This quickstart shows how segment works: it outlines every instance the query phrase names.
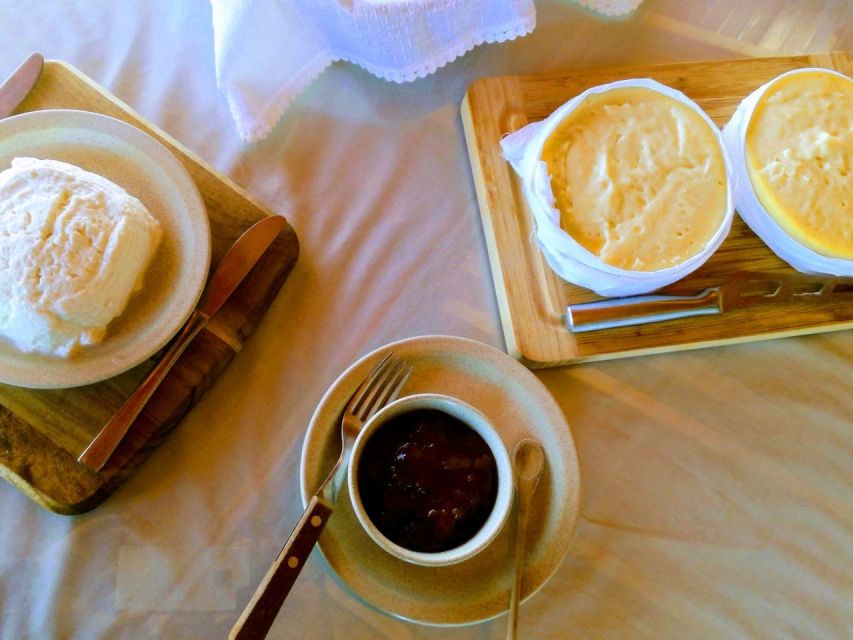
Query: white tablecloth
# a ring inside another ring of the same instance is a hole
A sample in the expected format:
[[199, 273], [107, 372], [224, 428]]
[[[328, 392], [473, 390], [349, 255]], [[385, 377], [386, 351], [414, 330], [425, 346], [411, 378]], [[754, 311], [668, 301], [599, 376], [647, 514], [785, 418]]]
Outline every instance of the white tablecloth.
[[[302, 245], [299, 262], [257, 333], [201, 403], [117, 493], [92, 513], [74, 519], [47, 513], [6, 483], [0, 484], [0, 638], [223, 638], [301, 513], [296, 472], [305, 428], [325, 389], [345, 367], [365, 352], [396, 339], [423, 334], [459, 335], [504, 347], [458, 109], [467, 85], [476, 77], [608, 65], [851, 49], [853, 14], [848, 1], [647, 0], [630, 20], [604, 20], [569, 2], [541, 0], [534, 34], [510, 43], [481, 47], [425, 79], [406, 85], [390, 84], [346, 63], [335, 64], [300, 96], [268, 138], [253, 147], [239, 141], [214, 75], [210, 5], [203, 0], [122, 3], [98, 1], [20, 3], [0, 0], [0, 78], [33, 50], [71, 62], [293, 223]], [[578, 446], [583, 482], [581, 516], [572, 547], [552, 580], [521, 610], [521, 638], [844, 638], [853, 636], [853, 525], [851, 521], [853, 342], [849, 331], [598, 363], [537, 373], [565, 412]], [[355, 600], [331, 577], [315, 552], [270, 633], [275, 638], [503, 638], [505, 618], [469, 628], [435, 629], [392, 620]]]

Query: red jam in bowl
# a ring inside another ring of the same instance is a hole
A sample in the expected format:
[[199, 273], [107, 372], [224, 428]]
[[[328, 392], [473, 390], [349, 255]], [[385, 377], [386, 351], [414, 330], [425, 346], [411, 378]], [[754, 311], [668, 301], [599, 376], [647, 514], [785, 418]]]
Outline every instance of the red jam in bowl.
[[436, 409], [418, 409], [394, 417], [374, 433], [365, 445], [358, 468], [358, 487], [366, 513], [379, 531], [391, 541], [410, 550], [421, 552], [441, 552], [457, 547], [473, 537], [489, 517], [495, 502], [498, 482], [496, 463], [488, 445], [476, 431], [454, 417]]

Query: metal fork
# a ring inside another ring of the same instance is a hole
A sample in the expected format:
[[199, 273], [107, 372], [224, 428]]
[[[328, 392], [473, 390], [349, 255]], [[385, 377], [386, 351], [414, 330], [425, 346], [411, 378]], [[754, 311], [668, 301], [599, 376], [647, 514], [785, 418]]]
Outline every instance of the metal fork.
[[354, 393], [344, 411], [341, 427], [342, 451], [332, 471], [310, 500], [306, 509], [229, 635], [229, 640], [245, 640], [265, 638], [277, 614], [332, 513], [344, 478], [354, 441], [364, 425], [375, 412], [396, 398], [411, 373], [411, 366], [389, 352], [375, 367]]

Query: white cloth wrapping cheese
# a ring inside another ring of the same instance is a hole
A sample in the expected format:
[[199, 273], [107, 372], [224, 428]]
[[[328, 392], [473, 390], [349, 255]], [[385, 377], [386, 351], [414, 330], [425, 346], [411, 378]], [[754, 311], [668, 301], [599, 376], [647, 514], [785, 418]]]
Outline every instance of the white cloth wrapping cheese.
[[536, 24], [533, 0], [252, 0], [212, 0], [217, 85], [226, 96], [239, 134], [244, 140], [253, 141], [265, 136], [295, 97], [332, 62], [342, 60], [353, 62], [379, 77], [396, 82], [407, 82], [426, 76], [481, 43], [506, 41], [531, 32]]
[[[649, 79], [630, 79], [593, 87], [566, 102], [543, 121], [530, 124], [504, 138], [501, 142], [503, 153], [520, 177], [524, 195], [535, 221], [536, 241], [550, 267], [565, 280], [590, 289], [603, 296], [627, 296], [648, 293], [681, 279], [699, 267], [716, 251], [728, 234], [734, 214], [733, 193], [734, 175], [717, 127], [701, 109], [681, 92]], [[696, 110], [710, 126], [720, 144], [728, 181], [726, 210], [722, 223], [708, 242], [703, 251], [672, 267], [653, 271], [632, 271], [608, 265], [582, 246], [560, 226], [560, 213], [554, 206], [555, 201], [546, 164], [541, 159], [543, 146], [550, 133], [589, 95], [624, 87], [640, 87], [654, 90], [685, 104]]]
[[[738, 214], [756, 235], [777, 255], [798, 271], [811, 274], [822, 274], [840, 276], [853, 276], [853, 260], [826, 256], [806, 247], [784, 230], [765, 209], [754, 192], [749, 176], [745, 153], [745, 138], [750, 119], [759, 100], [770, 85], [780, 78], [795, 73], [814, 71], [814, 68], [805, 68], [782, 74], [757, 89], [742, 101], [729, 121], [723, 129], [722, 135], [737, 176], [735, 199]], [[838, 73], [827, 69], [818, 69], [823, 72]]]

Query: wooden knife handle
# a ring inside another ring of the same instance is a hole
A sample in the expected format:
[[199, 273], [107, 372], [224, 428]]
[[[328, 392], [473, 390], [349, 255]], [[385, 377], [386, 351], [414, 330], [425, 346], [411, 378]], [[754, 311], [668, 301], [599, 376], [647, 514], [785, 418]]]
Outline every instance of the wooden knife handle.
[[710, 288], [694, 296], [646, 295], [607, 299], [595, 302], [577, 304], [568, 306], [566, 312], [566, 325], [574, 333], [655, 322], [692, 316], [717, 314], [721, 313], [719, 288]]
[[332, 509], [315, 495], [311, 500], [302, 516], [250, 601], [229, 634], [229, 640], [259, 640], [265, 638], [274, 620], [331, 515]]

